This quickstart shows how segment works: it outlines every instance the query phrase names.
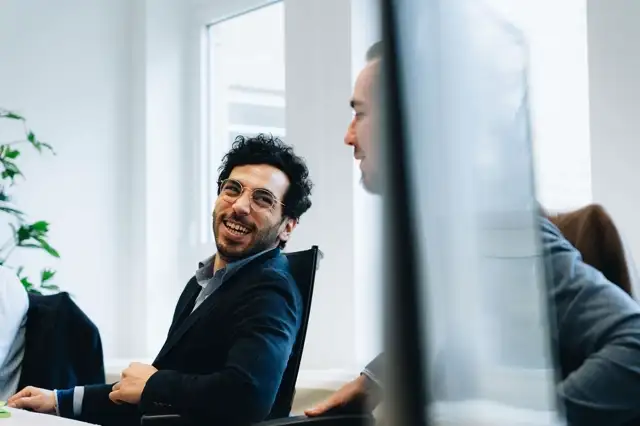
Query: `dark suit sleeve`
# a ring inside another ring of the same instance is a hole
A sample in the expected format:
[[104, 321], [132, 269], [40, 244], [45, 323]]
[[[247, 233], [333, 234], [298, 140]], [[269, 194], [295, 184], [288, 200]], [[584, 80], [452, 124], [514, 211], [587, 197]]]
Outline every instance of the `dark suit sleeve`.
[[263, 271], [261, 282], [253, 286], [243, 296], [243, 302], [233, 314], [231, 349], [224, 367], [215, 373], [206, 375], [185, 374], [169, 370], [158, 371], [148, 381], [142, 394], [141, 407], [142, 412], [152, 412], [158, 407], [167, 407], [189, 417], [221, 422], [248, 423], [262, 420], [267, 416], [273, 403], [299, 329], [302, 313], [301, 297], [292, 281], [275, 270]]
[[569, 425], [602, 425], [613, 426], [630, 424], [640, 418], [639, 394], [640, 390], [640, 305], [607, 279], [600, 272], [583, 262], [578, 252], [548, 220], [542, 220], [542, 235], [550, 290], [556, 311], [559, 347], [561, 359], [570, 360], [578, 366], [559, 382], [558, 391], [565, 405]]
[[72, 355], [77, 385], [105, 384], [105, 373], [103, 357], [103, 352], [100, 334], [98, 329], [82, 310], [69, 298], [73, 332], [72, 331], [74, 344]]
[[84, 387], [84, 396], [82, 400], [82, 407], [81, 414], [77, 419], [85, 422], [107, 426], [121, 426], [138, 425], [140, 421], [140, 415], [137, 407], [129, 404], [123, 404], [119, 405], [112, 402], [109, 397], [113, 384], [105, 384], [103, 385], [92, 385]]

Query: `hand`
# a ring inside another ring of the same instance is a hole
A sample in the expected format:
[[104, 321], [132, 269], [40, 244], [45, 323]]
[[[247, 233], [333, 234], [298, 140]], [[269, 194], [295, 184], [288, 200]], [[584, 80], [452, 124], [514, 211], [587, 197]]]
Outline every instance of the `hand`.
[[8, 399], [7, 404], [9, 408], [30, 409], [39, 413], [52, 414], [56, 414], [56, 403], [54, 391], [28, 386]]
[[326, 413], [331, 410], [343, 407], [362, 399], [366, 396], [366, 376], [362, 375], [354, 380], [346, 384], [324, 401], [312, 408], [305, 411], [305, 415], [309, 417], [315, 417]]
[[139, 404], [145, 385], [149, 378], [159, 370], [150, 365], [135, 362], [122, 372], [120, 381], [113, 386], [112, 391], [108, 396], [115, 404], [127, 403], [136, 405]]

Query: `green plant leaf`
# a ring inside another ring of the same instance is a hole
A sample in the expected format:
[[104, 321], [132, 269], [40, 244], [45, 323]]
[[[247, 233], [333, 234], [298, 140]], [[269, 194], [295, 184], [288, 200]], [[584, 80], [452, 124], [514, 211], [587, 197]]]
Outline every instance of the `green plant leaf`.
[[48, 242], [42, 238], [38, 237], [34, 238], [40, 243], [42, 248], [48, 253], [52, 256], [59, 258], [60, 256], [58, 252], [51, 246], [50, 246]]
[[6, 158], [15, 159], [20, 155], [20, 151], [12, 149], [8, 147], [7, 147], [5, 151], [3, 153]]
[[23, 242], [29, 240], [32, 236], [32, 231], [29, 225], [21, 225], [16, 231], [14, 228], [14, 234], [16, 238], [16, 243], [21, 246]]
[[33, 248], [40, 249], [44, 248], [39, 244], [31, 243], [22, 243], [18, 245], [18, 246], [22, 248]]
[[31, 228], [39, 233], [44, 233], [48, 232], [48, 229], [49, 223], [45, 221], [37, 221], [31, 225]]
[[20, 120], [24, 121], [26, 119], [25, 118], [17, 114], [10, 111], [2, 110], [0, 110], [0, 117], [9, 119]]
[[7, 213], [12, 214], [19, 217], [23, 217], [24, 215], [25, 214], [21, 211], [17, 209], [10, 207], [4, 206], [0, 206], [0, 211], [6, 212]]
[[28, 131], [27, 136], [27, 140], [40, 152], [41, 152], [43, 144], [39, 141], [37, 139], [35, 135], [32, 131]]
[[20, 170], [17, 165], [13, 162], [8, 160], [9, 159], [0, 158], [0, 162], [4, 168], [1, 175], [3, 179], [9, 178], [13, 181], [14, 177], [22, 174]]
[[56, 271], [49, 269], [45, 269], [41, 271], [41, 283], [44, 283], [49, 280], [53, 278], [56, 273]]
[[40, 142], [40, 144], [41, 146], [46, 148], [54, 155], [56, 155], [56, 153], [53, 148], [50, 144], [44, 142]]
[[19, 278], [24, 270], [24, 266], [19, 266], [16, 270], [16, 274]]
[[60, 291], [60, 287], [54, 284], [42, 284], [40, 287], [40, 288], [52, 291]]
[[29, 290], [35, 287], [30, 281], [28, 277], [24, 277], [20, 279], [20, 280], [25, 289]]

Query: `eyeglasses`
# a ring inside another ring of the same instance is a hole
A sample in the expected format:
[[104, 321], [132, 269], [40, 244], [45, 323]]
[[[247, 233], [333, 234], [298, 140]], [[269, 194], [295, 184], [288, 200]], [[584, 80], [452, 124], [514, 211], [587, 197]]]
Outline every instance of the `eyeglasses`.
[[243, 193], [245, 189], [250, 191], [251, 205], [254, 210], [259, 211], [269, 210], [274, 208], [276, 204], [284, 205], [275, 195], [268, 190], [263, 188], [250, 189], [245, 187], [238, 181], [231, 179], [227, 179], [219, 182], [218, 191], [218, 195], [228, 202], [235, 202]]

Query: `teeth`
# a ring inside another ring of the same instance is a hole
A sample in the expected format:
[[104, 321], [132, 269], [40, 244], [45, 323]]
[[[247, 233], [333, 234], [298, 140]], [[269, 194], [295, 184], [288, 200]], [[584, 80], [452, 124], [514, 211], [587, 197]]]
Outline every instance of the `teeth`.
[[249, 229], [241, 225], [232, 222], [226, 221], [225, 220], [225, 225], [230, 229], [239, 233], [245, 234], [249, 233]]

